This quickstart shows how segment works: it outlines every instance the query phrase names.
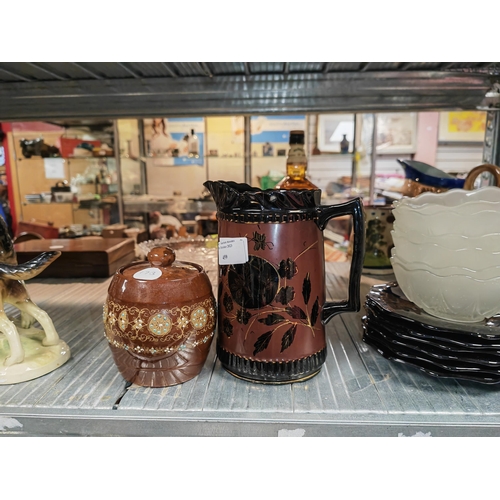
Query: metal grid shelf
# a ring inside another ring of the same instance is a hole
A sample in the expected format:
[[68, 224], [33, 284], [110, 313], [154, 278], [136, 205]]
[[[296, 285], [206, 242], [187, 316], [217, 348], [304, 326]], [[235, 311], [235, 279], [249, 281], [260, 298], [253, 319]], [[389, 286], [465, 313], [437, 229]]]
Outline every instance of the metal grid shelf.
[[[32, 299], [49, 312], [61, 336], [71, 348], [72, 358], [64, 365], [48, 375], [25, 383], [0, 386], [0, 435], [161, 436], [410, 436], [420, 433], [433, 436], [495, 436], [500, 434], [500, 407], [499, 388], [449, 379], [435, 379], [414, 368], [387, 360], [361, 340], [361, 312], [343, 314], [334, 318], [327, 326], [328, 350], [327, 361], [318, 376], [304, 382], [277, 386], [247, 383], [228, 374], [216, 359], [214, 344], [200, 376], [179, 386], [155, 389], [127, 385], [118, 372], [103, 335], [102, 308], [110, 279], [87, 279], [77, 282], [52, 279], [27, 282]], [[331, 299], [343, 298], [346, 289], [347, 265], [327, 263], [327, 288]], [[378, 281], [364, 276], [362, 284], [362, 295]]]
[[75, 119], [103, 119], [154, 116], [195, 116], [290, 113], [424, 111], [463, 109], [476, 109], [499, 78], [500, 64], [496, 62], [239, 62], [163, 62], [141, 63], [99, 62], [95, 63], [47, 62], [1, 62], [0, 67], [0, 121], [47, 120], [66, 123]]

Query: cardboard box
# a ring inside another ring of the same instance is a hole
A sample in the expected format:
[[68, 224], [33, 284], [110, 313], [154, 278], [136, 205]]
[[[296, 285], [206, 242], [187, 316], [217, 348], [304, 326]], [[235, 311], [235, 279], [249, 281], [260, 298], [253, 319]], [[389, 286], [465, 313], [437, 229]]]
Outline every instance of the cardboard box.
[[70, 239], [52, 239], [32, 240], [16, 244], [15, 248], [19, 264], [24, 263], [34, 258], [44, 251], [62, 251], [61, 256], [37, 276], [43, 278], [71, 278], [94, 277], [110, 277], [122, 266], [132, 262], [135, 258], [135, 244], [132, 238], [120, 238], [116, 239], [96, 237]]

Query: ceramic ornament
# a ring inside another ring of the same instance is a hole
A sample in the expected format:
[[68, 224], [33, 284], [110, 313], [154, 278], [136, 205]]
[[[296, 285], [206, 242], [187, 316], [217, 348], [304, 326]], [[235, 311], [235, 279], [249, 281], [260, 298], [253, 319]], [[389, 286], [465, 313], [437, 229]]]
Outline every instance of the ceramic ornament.
[[[13, 243], [4, 220], [0, 216], [0, 282], [2, 303], [0, 309], [0, 384], [12, 384], [27, 381], [41, 376], [51, 372], [66, 362], [70, 356], [70, 350], [66, 343], [60, 339], [48, 314], [34, 303], [30, 298], [27, 290], [24, 281], [36, 277], [55, 260], [59, 257], [60, 252], [45, 252], [33, 259], [23, 264], [18, 264]], [[7, 316], [3, 308], [3, 303], [11, 304], [21, 311], [20, 320], [11, 321]], [[42, 330], [33, 326], [36, 321], [41, 326]]]
[[174, 250], [165, 246], [157, 246], [148, 251], [148, 262], [137, 262], [121, 267], [112, 278], [103, 310], [104, 333], [118, 369], [125, 380], [144, 387], [168, 387], [186, 382], [197, 376], [202, 370], [208, 355], [216, 326], [216, 303], [211, 283], [202, 266], [192, 262], [176, 261]]
[[[280, 384], [303, 381], [318, 374], [326, 358], [327, 349], [325, 325], [335, 314], [359, 310], [359, 291], [364, 249], [364, 215], [360, 198], [342, 204], [327, 206], [320, 204], [321, 190], [261, 190], [248, 185], [221, 181], [208, 181], [203, 184], [213, 195], [217, 208], [219, 249], [218, 318], [217, 355], [223, 367], [234, 376], [252, 382]], [[353, 252], [349, 276], [348, 299], [340, 302], [327, 302], [324, 266], [324, 244], [323, 229], [332, 217], [352, 215], [354, 229]]]

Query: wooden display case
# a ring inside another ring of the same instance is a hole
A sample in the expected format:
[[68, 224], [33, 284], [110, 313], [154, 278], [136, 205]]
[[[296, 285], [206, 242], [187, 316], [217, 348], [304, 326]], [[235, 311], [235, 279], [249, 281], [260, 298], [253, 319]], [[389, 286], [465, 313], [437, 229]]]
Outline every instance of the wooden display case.
[[41, 278], [71, 278], [108, 277], [113, 275], [120, 267], [133, 261], [135, 257], [135, 246], [133, 238], [118, 238], [85, 237], [72, 239], [41, 239], [26, 241], [15, 245], [18, 262], [23, 263], [28, 261], [47, 251], [60, 251], [61, 255], [54, 262], [38, 275]]

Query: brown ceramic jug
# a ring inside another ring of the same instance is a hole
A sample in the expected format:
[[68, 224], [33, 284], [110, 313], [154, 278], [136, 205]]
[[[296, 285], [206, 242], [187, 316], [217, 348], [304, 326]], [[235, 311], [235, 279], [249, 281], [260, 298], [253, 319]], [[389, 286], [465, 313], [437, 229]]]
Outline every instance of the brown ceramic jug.
[[119, 269], [114, 275], [109, 287], [103, 313], [105, 332], [114, 360], [122, 376], [128, 381], [142, 386], [155, 387], [171, 386], [190, 380], [200, 373], [206, 360], [216, 326], [216, 305], [210, 280], [200, 265], [187, 262], [175, 262], [175, 252], [168, 247], [155, 247], [148, 253], [148, 262], [133, 263]]
[[[325, 324], [337, 313], [360, 310], [360, 284], [364, 247], [364, 225], [362, 204], [359, 198], [338, 205], [320, 206], [321, 190], [261, 190], [242, 183], [206, 181], [205, 185], [213, 196], [217, 206], [219, 249], [218, 319], [217, 354], [224, 368], [237, 377], [261, 383], [286, 383], [308, 379], [318, 373], [326, 358]], [[338, 302], [326, 302], [324, 263], [324, 243], [322, 231], [330, 218], [352, 214], [354, 231], [354, 243], [347, 300]], [[234, 246], [243, 245], [243, 255], [233, 251], [233, 247], [226, 251], [234, 239]], [[223, 264], [226, 256], [233, 260], [231, 264]]]
[[465, 179], [455, 177], [424, 163], [416, 161], [398, 159], [398, 161], [405, 170], [407, 176], [401, 189], [401, 193], [405, 196], [412, 197], [417, 196], [425, 192], [434, 192], [439, 193], [447, 191], [450, 189], [461, 189], [472, 190], [478, 177], [483, 173], [488, 172], [492, 177], [494, 186], [500, 186], [500, 167], [492, 164], [482, 164], [472, 169], [467, 175]]

